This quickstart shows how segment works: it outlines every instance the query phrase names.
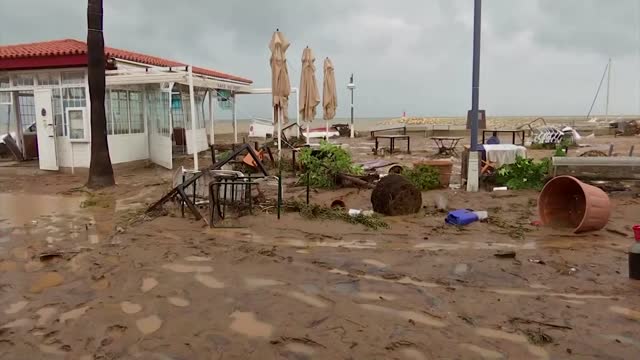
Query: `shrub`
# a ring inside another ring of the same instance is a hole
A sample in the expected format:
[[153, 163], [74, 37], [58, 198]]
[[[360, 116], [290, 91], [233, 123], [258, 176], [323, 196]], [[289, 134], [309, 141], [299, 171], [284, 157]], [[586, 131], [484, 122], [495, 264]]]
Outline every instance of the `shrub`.
[[319, 149], [303, 148], [300, 152], [300, 162], [305, 170], [299, 177], [299, 183], [307, 186], [307, 173], [309, 173], [309, 184], [311, 187], [326, 188], [331, 188], [336, 186], [336, 178], [339, 173], [354, 175], [359, 175], [363, 173], [362, 167], [358, 165], [354, 165], [350, 154], [344, 149], [339, 146], [331, 144], [325, 141], [321, 141]]
[[421, 191], [424, 191], [438, 188], [440, 186], [439, 175], [439, 171], [434, 167], [426, 165], [418, 165], [411, 169], [405, 169], [402, 173], [413, 185]]

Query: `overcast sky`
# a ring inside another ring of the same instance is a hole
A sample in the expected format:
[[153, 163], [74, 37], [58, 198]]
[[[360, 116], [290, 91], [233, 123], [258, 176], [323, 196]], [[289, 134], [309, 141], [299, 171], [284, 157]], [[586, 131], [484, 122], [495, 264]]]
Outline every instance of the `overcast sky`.
[[[356, 83], [356, 116], [399, 116], [404, 109], [408, 115], [433, 116], [464, 115], [470, 104], [473, 0], [268, 0], [241, 1], [199, 0], [105, 0], [105, 38], [107, 45], [169, 58], [251, 78], [257, 87], [270, 87], [270, 78], [268, 42], [275, 28], [280, 28], [293, 44], [287, 53], [292, 86], [298, 85], [302, 49], [308, 44], [315, 52], [318, 83], [322, 85], [322, 60], [328, 55], [334, 62], [339, 94], [338, 118], [348, 116], [349, 100], [346, 84], [350, 73], [354, 72]], [[610, 113], [640, 113], [640, 0], [484, 0], [483, 18], [480, 103], [489, 115], [584, 115], [588, 110], [609, 57], [613, 59]], [[0, 45], [66, 38], [86, 39], [86, 0], [0, 0]], [[269, 115], [269, 97], [240, 100], [240, 117]], [[604, 113], [604, 92], [596, 105], [595, 113]]]

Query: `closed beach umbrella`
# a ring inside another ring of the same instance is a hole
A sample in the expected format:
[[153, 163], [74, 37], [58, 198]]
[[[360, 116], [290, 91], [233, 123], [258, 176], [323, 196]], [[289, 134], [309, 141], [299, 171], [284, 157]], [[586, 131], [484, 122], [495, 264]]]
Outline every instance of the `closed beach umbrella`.
[[290, 94], [290, 83], [286, 61], [286, 51], [290, 44], [286, 39], [282, 33], [277, 30], [273, 35], [269, 44], [269, 48], [271, 52], [270, 62], [272, 73], [272, 95], [273, 99], [272, 104], [274, 108], [274, 119], [278, 125], [278, 142], [279, 158], [281, 155], [281, 122], [287, 120], [288, 98]]
[[[303, 121], [310, 122], [314, 120], [316, 113], [316, 107], [320, 102], [320, 98], [315, 75], [315, 58], [310, 48], [306, 47], [303, 52], [302, 59], [302, 64], [299, 99], [300, 107], [299, 111]], [[307, 143], [309, 140], [309, 132], [310, 124], [307, 125]]]
[[323, 117], [326, 121], [326, 132], [328, 135], [329, 122], [327, 122], [335, 117], [337, 105], [337, 97], [335, 77], [333, 64], [328, 57], [324, 59], [323, 69], [324, 73], [323, 88]]

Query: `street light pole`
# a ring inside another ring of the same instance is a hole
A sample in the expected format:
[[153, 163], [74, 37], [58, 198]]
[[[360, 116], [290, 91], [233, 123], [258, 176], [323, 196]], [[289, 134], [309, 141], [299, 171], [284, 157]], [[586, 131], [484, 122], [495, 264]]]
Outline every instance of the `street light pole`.
[[480, 57], [481, 35], [481, 8], [482, 0], [474, 0], [474, 17], [473, 52], [472, 86], [472, 98], [471, 131], [471, 151], [477, 151], [479, 112], [479, 87]]
[[474, 21], [473, 44], [473, 57], [472, 80], [472, 91], [471, 126], [469, 158], [467, 176], [467, 191], [473, 192], [477, 192], [479, 187], [479, 168], [478, 137], [479, 96], [479, 83], [480, 61], [481, 31], [481, 12], [482, 0], [474, 0]]
[[351, 74], [350, 81], [347, 86], [351, 93], [351, 99], [350, 120], [350, 138], [354, 138], [355, 136], [354, 119], [354, 92], [355, 86], [353, 74]]

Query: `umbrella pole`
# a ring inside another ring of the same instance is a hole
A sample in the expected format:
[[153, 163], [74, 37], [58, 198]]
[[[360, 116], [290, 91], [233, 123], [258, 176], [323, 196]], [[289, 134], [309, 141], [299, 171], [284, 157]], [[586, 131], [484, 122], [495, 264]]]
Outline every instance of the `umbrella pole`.
[[279, 220], [281, 216], [282, 198], [282, 160], [281, 137], [281, 117], [282, 113], [279, 105], [276, 109], [277, 113], [276, 115], [278, 120], [278, 187], [277, 210], [277, 217]]
[[282, 151], [282, 147], [281, 138], [282, 134], [281, 123], [281, 119], [280, 115], [281, 115], [280, 107], [277, 105], [275, 108], [277, 123], [278, 141], [278, 161], [281, 161], [282, 155], [281, 156]]
[[306, 144], [309, 145], [310, 145], [310, 129], [311, 123], [309, 122], [307, 122], [306, 127], [307, 134], [306, 139]]
[[329, 123], [328, 121], [325, 121], [325, 140], [328, 141], [328, 137]]

